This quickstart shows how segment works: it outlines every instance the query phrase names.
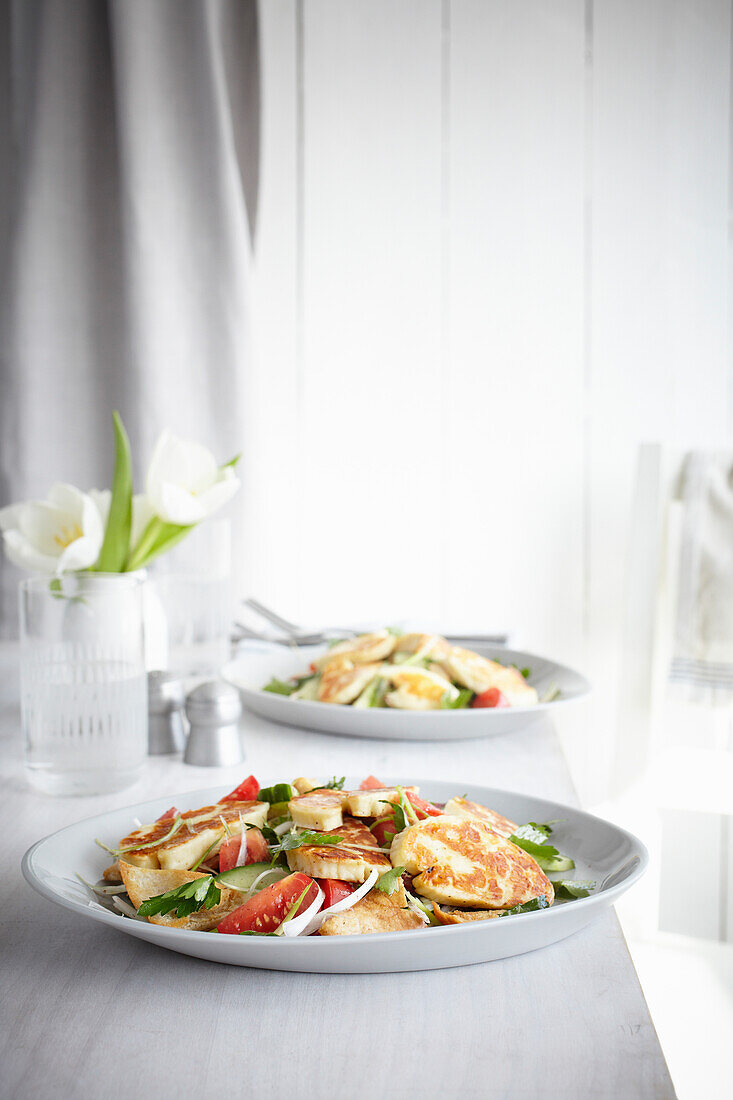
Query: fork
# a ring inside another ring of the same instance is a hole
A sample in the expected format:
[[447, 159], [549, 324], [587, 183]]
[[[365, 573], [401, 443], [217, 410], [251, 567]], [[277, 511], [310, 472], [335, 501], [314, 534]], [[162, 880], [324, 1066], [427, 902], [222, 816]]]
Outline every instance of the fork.
[[[249, 637], [253, 639], [275, 641], [281, 644], [317, 644], [337, 637], [348, 638], [356, 636], [359, 632], [353, 628], [331, 627], [308, 631], [304, 628], [286, 619], [254, 598], [246, 598], [243, 603], [273, 625], [278, 627], [286, 633], [287, 637], [283, 639], [268, 639], [240, 622], [235, 624], [241, 632], [237, 640]], [[507, 645], [508, 637], [506, 633], [496, 634], [450, 634], [445, 636], [448, 641], [458, 641]]]

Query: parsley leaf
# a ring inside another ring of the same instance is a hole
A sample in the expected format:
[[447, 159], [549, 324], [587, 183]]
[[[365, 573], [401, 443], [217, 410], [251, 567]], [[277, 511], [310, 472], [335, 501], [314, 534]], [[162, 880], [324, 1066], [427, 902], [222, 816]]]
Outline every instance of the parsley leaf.
[[212, 876], [203, 876], [166, 893], [151, 898], [143, 902], [138, 909], [138, 914], [142, 916], [163, 915], [170, 913], [179, 918], [185, 917], [202, 908], [210, 909], [221, 901], [221, 893]]
[[403, 866], [399, 866], [394, 868], [380, 876], [374, 886], [375, 889], [388, 895], [391, 895], [397, 887], [402, 875], [407, 869]]
[[343, 837], [307, 830], [300, 833], [290, 832], [277, 839], [277, 843], [271, 845], [271, 854], [276, 857], [285, 852], [307, 845], [337, 845], [343, 842]]
[[345, 782], [345, 777], [338, 778], [334, 776], [326, 783], [314, 789], [319, 790], [333, 789], [334, 790], [342, 790]]
[[549, 901], [544, 894], [529, 901], [513, 907], [505, 911], [501, 916], [505, 916], [541, 910], [549, 907]]
[[508, 837], [510, 841], [531, 855], [543, 871], [556, 871], [572, 869], [575, 865], [573, 860], [560, 854], [556, 848], [547, 842], [545, 833], [540, 829], [535, 828], [531, 823], [520, 827], [517, 832]]
[[270, 681], [262, 690], [280, 695], [289, 696], [297, 690], [302, 681], [284, 681], [274, 677]]
[[574, 899], [586, 897], [596, 888], [597, 882], [586, 880], [561, 880], [552, 882], [556, 898], [565, 899]]

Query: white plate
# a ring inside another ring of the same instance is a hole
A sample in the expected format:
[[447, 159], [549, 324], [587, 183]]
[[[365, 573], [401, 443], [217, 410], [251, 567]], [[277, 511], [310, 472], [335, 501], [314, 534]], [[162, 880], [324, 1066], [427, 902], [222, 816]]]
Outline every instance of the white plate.
[[569, 668], [533, 654], [498, 646], [474, 645], [475, 651], [504, 663], [530, 669], [529, 682], [536, 687], [540, 697], [553, 683], [559, 687], [562, 696], [552, 702], [530, 706], [505, 708], [422, 711], [409, 711], [386, 708], [360, 708], [294, 699], [261, 690], [272, 677], [286, 680], [307, 670], [311, 662], [325, 652], [326, 646], [302, 647], [294, 651], [272, 646], [248, 651], [226, 665], [222, 672], [223, 677], [239, 689], [243, 704], [247, 709], [273, 721], [332, 734], [398, 740], [443, 740], [486, 737], [525, 727], [544, 713], [574, 702], [589, 692], [589, 682], [579, 673]]
[[[416, 780], [423, 796], [442, 802], [459, 791], [518, 822], [558, 820], [551, 838], [561, 852], [574, 858], [577, 869], [566, 876], [594, 880], [604, 885], [593, 895], [539, 911], [464, 925], [395, 933], [337, 937], [271, 938], [244, 937], [171, 929], [117, 915], [93, 901], [75, 876], [79, 874], [89, 881], [98, 881], [107, 859], [94, 842], [96, 836], [113, 847], [129, 831], [134, 816], [151, 822], [174, 802], [181, 810], [214, 803], [226, 790], [217, 788], [157, 799], [94, 817], [65, 828], [36, 843], [23, 857], [22, 869], [27, 882], [45, 897], [84, 918], [184, 954], [224, 963], [268, 969], [324, 973], [376, 973], [437, 969], [500, 959], [546, 946], [575, 933], [604, 911], [643, 874], [649, 858], [640, 840], [614, 825], [579, 810], [537, 798], [471, 785]], [[354, 788], [360, 780], [348, 779]]]

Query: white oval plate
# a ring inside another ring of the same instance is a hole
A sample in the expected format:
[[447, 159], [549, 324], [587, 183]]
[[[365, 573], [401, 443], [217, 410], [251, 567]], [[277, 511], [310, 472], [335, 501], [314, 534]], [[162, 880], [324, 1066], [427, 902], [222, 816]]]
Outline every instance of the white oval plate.
[[286, 680], [307, 670], [311, 662], [324, 653], [327, 647], [301, 647], [295, 651], [272, 646], [247, 652], [228, 663], [222, 671], [222, 676], [239, 689], [243, 704], [247, 709], [273, 721], [336, 735], [401, 740], [445, 740], [487, 737], [525, 727], [544, 713], [578, 700], [590, 691], [588, 681], [578, 672], [539, 656], [505, 647], [474, 645], [473, 649], [485, 656], [531, 670], [529, 681], [536, 688], [540, 697], [554, 683], [560, 688], [561, 696], [552, 702], [530, 706], [505, 708], [421, 711], [409, 711], [386, 708], [357, 709], [353, 707], [294, 699], [264, 691], [263, 687], [273, 677]]
[[[44, 897], [84, 918], [180, 953], [218, 962], [266, 969], [322, 973], [378, 973], [438, 969], [494, 960], [541, 948], [573, 934], [608, 908], [643, 874], [649, 859], [645, 847], [637, 838], [617, 826], [579, 810], [537, 798], [473, 785], [408, 779], [419, 784], [422, 796], [442, 802], [459, 792], [519, 822], [556, 820], [552, 838], [559, 850], [575, 859], [576, 870], [566, 876], [597, 881], [602, 886], [587, 898], [557, 904], [546, 910], [462, 925], [394, 933], [336, 937], [270, 938], [245, 937], [171, 929], [124, 917], [93, 901], [75, 875], [97, 882], [107, 861], [104, 854], [94, 843], [96, 836], [113, 847], [130, 829], [133, 817], [151, 822], [174, 802], [181, 810], [213, 803], [226, 792], [222, 787], [161, 798], [93, 817], [58, 831], [33, 845], [23, 857], [22, 868], [26, 881]], [[349, 779], [347, 786], [358, 787], [359, 780]]]

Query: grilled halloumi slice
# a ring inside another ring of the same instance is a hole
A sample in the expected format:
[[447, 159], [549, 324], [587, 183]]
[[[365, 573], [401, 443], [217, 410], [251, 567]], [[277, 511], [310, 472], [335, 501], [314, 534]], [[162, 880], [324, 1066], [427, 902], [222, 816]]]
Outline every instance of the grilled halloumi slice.
[[413, 654], [419, 652], [425, 657], [437, 660], [449, 653], [451, 646], [441, 635], [421, 633], [408, 633], [398, 638], [394, 649], [394, 653], [406, 653]]
[[[241, 834], [241, 822], [259, 827], [267, 821], [268, 803], [255, 801], [225, 801], [215, 805], [205, 807], [182, 814], [183, 824], [169, 839], [165, 839], [171, 831], [173, 822], [169, 819], [142, 826], [120, 841], [119, 847], [122, 851], [122, 857], [128, 864], [151, 869], [188, 870], [218, 841], [229, 835]], [[152, 846], [136, 849], [135, 844]]]
[[379, 849], [376, 839], [368, 827], [360, 820], [347, 816], [340, 827], [330, 830], [330, 834], [342, 837], [340, 845], [307, 845], [290, 851], [287, 855], [290, 868], [318, 878], [336, 878], [346, 881], [364, 882], [374, 868], [383, 873], [391, 868], [389, 857]]
[[[143, 901], [179, 887], [197, 878], [204, 877], [202, 872], [140, 868], [120, 860], [120, 873], [130, 899], [137, 911]], [[155, 915], [147, 918], [149, 923], [172, 927], [206, 931], [216, 926], [224, 916], [242, 903], [242, 893], [221, 887], [221, 898], [219, 903], [210, 909], [203, 909], [183, 918], [178, 918], [172, 915]]]
[[495, 832], [506, 838], [514, 834], [519, 826], [515, 823], [482, 805], [461, 797], [455, 797], [446, 802], [443, 813], [447, 816], [454, 816], [464, 818], [474, 818], [485, 821]]
[[371, 891], [351, 908], [328, 918], [323, 924], [320, 930], [320, 935], [349, 935], [399, 931], [425, 927], [424, 922], [418, 913], [408, 907], [403, 885], [400, 881], [391, 895], [375, 890]]
[[436, 671], [414, 666], [384, 665], [379, 675], [393, 683], [397, 690], [385, 694], [385, 703], [394, 708], [416, 710], [440, 709], [444, 698], [451, 700], [457, 697], [458, 691], [443, 674]]
[[343, 808], [349, 792], [327, 789], [318, 789], [291, 799], [287, 805], [294, 824], [301, 828], [325, 832], [336, 829], [343, 824]]
[[450, 679], [454, 680], [478, 694], [482, 693], [493, 687], [498, 688], [512, 706], [532, 705], [538, 702], [536, 689], [528, 684], [519, 670], [513, 667], [506, 667], [495, 661], [485, 658], [473, 651], [452, 645], [448, 654], [440, 659], [440, 663]]
[[[354, 817], [371, 818], [377, 818], [383, 815], [386, 809], [386, 803], [399, 803], [399, 794], [395, 787], [390, 788], [376, 788], [346, 792], [344, 806]], [[408, 786], [401, 789], [419, 795], [419, 787], [413, 786]]]
[[306, 845], [287, 852], [288, 865], [292, 871], [300, 871], [314, 878], [329, 878], [352, 882], [363, 883], [375, 869], [381, 874], [391, 870], [392, 865], [388, 855], [375, 847], [364, 847], [333, 845]]
[[320, 658], [315, 663], [317, 669], [325, 669], [329, 664], [336, 663], [347, 659], [354, 665], [381, 661], [390, 656], [394, 649], [397, 639], [387, 629], [375, 632], [363, 634], [355, 638], [345, 640], [334, 645]]
[[552, 904], [554, 896], [552, 884], [536, 862], [529, 854], [501, 836], [481, 820], [441, 815], [423, 820], [399, 833], [392, 842], [390, 856], [394, 866], [404, 866], [409, 874], [414, 875], [414, 887], [422, 895], [433, 901], [466, 908], [489, 909], [510, 908], [544, 894]]
[[324, 668], [317, 691], [317, 700], [324, 703], [341, 704], [347, 704], [353, 702], [381, 668], [380, 663], [365, 663], [353, 666], [350, 661], [343, 664], [328, 665]]

